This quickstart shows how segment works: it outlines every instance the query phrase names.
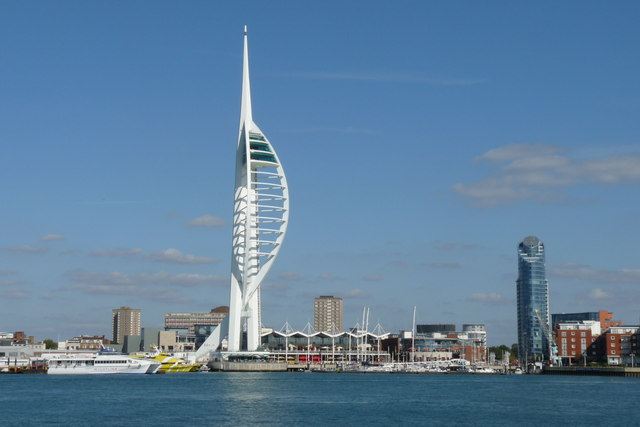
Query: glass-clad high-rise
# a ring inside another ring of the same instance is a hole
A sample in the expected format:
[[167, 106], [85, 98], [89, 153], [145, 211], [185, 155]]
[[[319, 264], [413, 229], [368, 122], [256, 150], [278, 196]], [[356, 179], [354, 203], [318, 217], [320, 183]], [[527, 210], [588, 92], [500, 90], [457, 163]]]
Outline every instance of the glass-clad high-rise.
[[518, 351], [520, 360], [524, 361], [533, 360], [548, 360], [550, 356], [550, 345], [547, 334], [549, 333], [549, 311], [548, 282], [546, 278], [544, 245], [540, 239], [534, 236], [528, 236], [522, 240], [518, 246], [518, 264], [517, 295], [518, 341]]

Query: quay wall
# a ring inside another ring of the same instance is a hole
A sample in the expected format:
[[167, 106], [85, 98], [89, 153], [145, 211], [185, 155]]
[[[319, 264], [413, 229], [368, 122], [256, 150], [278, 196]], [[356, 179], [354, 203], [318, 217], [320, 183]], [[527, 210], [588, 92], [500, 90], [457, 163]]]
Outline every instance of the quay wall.
[[255, 362], [239, 362], [219, 361], [209, 362], [208, 367], [213, 371], [244, 372], [278, 372], [310, 370], [334, 371], [337, 370], [337, 365], [333, 363], [326, 364], [292, 363]]
[[283, 363], [267, 363], [245, 362], [216, 361], [218, 362], [210, 362], [209, 366], [211, 370], [216, 371], [245, 372], [283, 372], [287, 370], [287, 364]]
[[549, 375], [567, 375], [590, 376], [605, 376], [628, 377], [635, 377], [640, 378], [640, 368], [612, 367], [589, 367], [572, 366], [568, 367], [545, 367], [542, 372], [542, 374]]

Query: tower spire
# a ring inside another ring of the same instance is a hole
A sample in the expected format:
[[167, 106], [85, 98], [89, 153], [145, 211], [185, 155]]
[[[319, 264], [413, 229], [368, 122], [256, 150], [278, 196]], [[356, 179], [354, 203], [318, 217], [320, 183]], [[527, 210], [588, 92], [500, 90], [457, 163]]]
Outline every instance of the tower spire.
[[248, 42], [247, 27], [245, 24], [244, 31], [244, 44], [243, 67], [243, 73], [242, 94], [241, 107], [240, 130], [245, 122], [251, 122], [252, 120], [251, 98], [250, 87], [249, 69], [248, 48]]

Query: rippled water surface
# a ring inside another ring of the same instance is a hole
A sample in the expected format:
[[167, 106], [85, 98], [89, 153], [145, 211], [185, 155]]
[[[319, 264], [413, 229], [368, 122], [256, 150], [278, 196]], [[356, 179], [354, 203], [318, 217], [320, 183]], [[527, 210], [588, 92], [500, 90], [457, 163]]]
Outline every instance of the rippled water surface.
[[168, 425], [314, 425], [337, 424], [364, 425], [605, 425], [640, 425], [640, 412], [637, 408], [640, 395], [640, 379], [623, 378], [513, 375], [508, 376], [288, 373], [193, 373], [169, 375], [88, 376], [0, 375], [0, 426], [42, 425], [111, 425], [115, 426]]

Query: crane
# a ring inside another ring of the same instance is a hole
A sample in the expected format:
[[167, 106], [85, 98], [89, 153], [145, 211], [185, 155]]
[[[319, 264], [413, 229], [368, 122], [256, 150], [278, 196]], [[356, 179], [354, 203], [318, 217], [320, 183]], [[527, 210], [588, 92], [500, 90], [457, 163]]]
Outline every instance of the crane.
[[550, 355], [550, 360], [554, 366], [557, 366], [558, 358], [558, 352], [557, 343], [553, 340], [553, 336], [548, 327], [547, 322], [543, 321], [540, 310], [536, 309], [534, 311], [536, 317], [544, 332], [546, 336], [548, 341], [551, 354]]

